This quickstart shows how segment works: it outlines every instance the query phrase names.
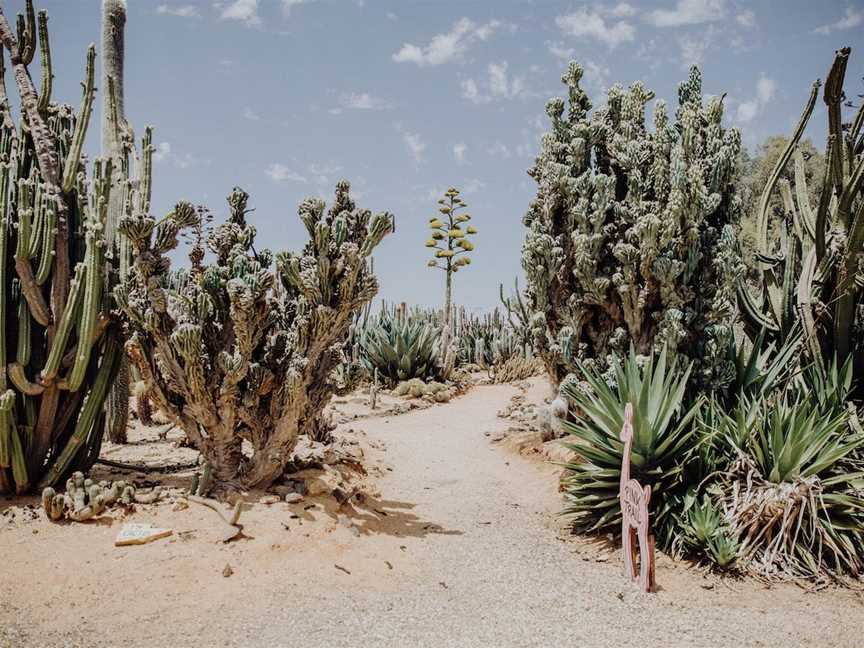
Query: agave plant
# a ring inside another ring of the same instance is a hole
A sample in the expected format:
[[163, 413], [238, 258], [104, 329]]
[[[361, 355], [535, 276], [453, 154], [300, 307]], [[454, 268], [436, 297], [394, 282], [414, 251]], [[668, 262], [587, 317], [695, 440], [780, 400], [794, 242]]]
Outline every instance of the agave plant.
[[631, 475], [642, 483], [652, 487], [652, 523], [661, 546], [670, 546], [673, 538], [671, 514], [686, 483], [684, 465], [688, 456], [696, 450], [697, 438], [693, 422], [702, 401], [688, 402], [685, 398], [685, 391], [691, 368], [668, 363], [665, 347], [658, 356], [644, 361], [632, 351], [623, 362], [613, 357], [614, 387], [610, 387], [604, 376], [592, 369], [580, 365], [584, 383], [564, 382], [562, 392], [582, 415], [562, 423], [573, 440], [566, 445], [581, 458], [567, 465], [570, 475], [566, 481], [567, 514], [572, 515], [577, 530], [620, 533], [621, 515], [618, 497], [623, 444], [619, 438], [625, 405], [632, 402], [634, 412]]
[[361, 360], [370, 372], [377, 369], [379, 376], [391, 382], [409, 380], [413, 378], [434, 379], [440, 376], [439, 352], [440, 330], [432, 324], [410, 314], [397, 310], [392, 313], [383, 310], [376, 324], [367, 327], [360, 338]]
[[[849, 426], [849, 413], [843, 404], [843, 394], [817, 393], [821, 389], [812, 387], [805, 391], [794, 386], [773, 398], [742, 399], [734, 414], [726, 419], [723, 437], [738, 457], [721, 473], [715, 490], [726, 520], [740, 545], [740, 555], [750, 570], [770, 577], [815, 577], [823, 575], [860, 574], [864, 568], [864, 466], [860, 459], [864, 441], [864, 433]], [[826, 390], [839, 389], [848, 391], [850, 383], [844, 379], [852, 372], [848, 364], [836, 372], [838, 385], [827, 384]]]

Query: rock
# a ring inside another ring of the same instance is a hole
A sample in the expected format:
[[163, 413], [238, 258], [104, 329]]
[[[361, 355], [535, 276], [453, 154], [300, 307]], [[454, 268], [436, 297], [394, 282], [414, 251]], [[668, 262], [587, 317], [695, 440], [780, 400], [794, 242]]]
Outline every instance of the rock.
[[226, 564], [222, 571], [222, 575], [227, 578], [234, 574], [232, 567], [227, 562]]
[[267, 495], [259, 498], [259, 503], [266, 505], [271, 505], [281, 501], [280, 497], [276, 495]]
[[341, 485], [341, 477], [338, 472], [328, 466], [321, 469], [308, 469], [295, 473], [294, 477], [303, 480], [308, 495], [313, 497], [321, 495], [329, 495]]
[[290, 492], [285, 494], [284, 499], [285, 503], [294, 504], [302, 502], [304, 498], [300, 493], [294, 492]]
[[176, 512], [187, 509], [189, 505], [187, 499], [183, 498], [175, 501], [172, 507], [172, 511]]
[[173, 535], [173, 530], [164, 528], [160, 528], [154, 527], [149, 524], [135, 523], [126, 523], [121, 529], [115, 540], [115, 546], [142, 545], [163, 538]]

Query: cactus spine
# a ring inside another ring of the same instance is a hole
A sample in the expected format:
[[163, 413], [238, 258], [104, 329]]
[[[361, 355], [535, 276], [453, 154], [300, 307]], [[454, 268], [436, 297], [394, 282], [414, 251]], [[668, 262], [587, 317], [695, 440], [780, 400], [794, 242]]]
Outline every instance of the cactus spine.
[[[93, 179], [89, 183], [81, 156], [95, 94], [95, 47], [88, 48], [83, 96], [80, 109], [51, 102], [53, 74], [46, 13], [34, 11], [32, 0], [27, 0], [24, 14], [17, 19], [15, 32], [0, 9], [0, 264], [0, 492], [23, 492], [32, 488], [52, 486], [76, 469], [88, 469], [97, 455], [102, 436], [101, 408], [116, 368], [119, 345], [104, 296], [111, 275], [105, 255], [104, 227], [109, 209], [111, 161], [97, 160], [93, 165]], [[23, 112], [21, 127], [15, 125], [6, 91], [4, 58], [8, 55]], [[28, 69], [38, 49], [41, 57], [42, 75], [38, 94]]]

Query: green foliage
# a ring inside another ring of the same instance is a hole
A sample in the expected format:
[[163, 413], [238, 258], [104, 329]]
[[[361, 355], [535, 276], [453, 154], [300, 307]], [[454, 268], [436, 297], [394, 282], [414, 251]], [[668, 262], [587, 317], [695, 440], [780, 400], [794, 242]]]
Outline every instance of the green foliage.
[[669, 364], [665, 348], [657, 358], [641, 359], [632, 351], [622, 362], [613, 357], [610, 370], [614, 375], [614, 387], [607, 384], [605, 376], [585, 365], [577, 365], [585, 382], [581, 384], [569, 379], [562, 386], [562, 392], [581, 414], [573, 420], [563, 421], [564, 428], [573, 438], [567, 446], [581, 458], [567, 466], [566, 491], [567, 506], [564, 512], [573, 516], [576, 527], [581, 530], [621, 534], [621, 513], [618, 497], [624, 444], [620, 439], [625, 405], [632, 402], [634, 411], [631, 477], [652, 488], [652, 524], [662, 546], [671, 546], [674, 536], [674, 513], [677, 506], [676, 499], [687, 485], [685, 465], [697, 448], [698, 438], [693, 422], [699, 411], [699, 403], [689, 403], [684, 396], [691, 368]]
[[551, 99], [545, 109], [552, 123], [530, 174], [538, 184], [537, 195], [523, 220], [527, 230], [521, 261], [528, 280], [526, 294], [537, 349], [556, 385], [581, 362], [604, 372], [612, 355], [623, 355], [631, 345], [644, 356], [666, 345], [671, 355], [694, 360], [692, 380], [707, 389], [727, 384], [733, 371], [726, 353], [735, 316], [735, 286], [742, 269], [733, 228], [742, 207], [735, 190], [740, 134], [722, 127], [723, 104], [720, 96], [703, 103], [701, 75], [696, 67], [679, 87], [679, 105], [672, 123], [662, 101], [654, 105], [654, 129], [649, 131], [644, 114], [655, 94], [636, 81], [627, 91], [617, 84], [609, 90], [606, 106], [589, 113], [593, 106], [579, 84], [584, 70], [573, 61], [562, 78], [569, 100]]
[[[95, 159], [89, 170], [82, 153], [95, 94], [95, 47], [88, 48], [81, 109], [51, 102], [53, 76], [46, 12], [35, 13], [32, 1], [28, 0], [24, 16], [19, 14], [15, 31], [0, 12], [0, 269], [0, 492], [21, 492], [55, 485], [75, 470], [88, 470], [98, 455], [104, 430], [102, 406], [116, 370], [121, 351], [106, 292], [115, 278], [115, 266], [107, 254], [103, 231], [115, 191], [124, 192], [128, 209], [137, 209], [149, 184], [149, 131], [144, 141], [144, 161], [141, 165], [141, 188], [134, 192], [127, 186], [128, 168], [120, 168], [123, 186], [111, 185], [112, 174], [122, 159]], [[6, 88], [3, 60], [8, 52], [22, 110], [21, 122], [16, 126]], [[39, 92], [35, 89], [28, 67], [39, 49], [42, 72]]]
[[[130, 239], [135, 255], [132, 273], [114, 293], [131, 331], [128, 350], [155, 404], [181, 428], [210, 465], [218, 488], [266, 487], [281, 475], [301, 434], [315, 435], [322, 411], [334, 391], [331, 373], [344, 358], [342, 350], [353, 317], [377, 292], [377, 283], [367, 259], [393, 225], [392, 215], [357, 208], [349, 194], [349, 184], [343, 181], [337, 184], [335, 198], [328, 212], [322, 199], [306, 199], [298, 210], [309, 237], [301, 253], [280, 252], [274, 256], [269, 250], [254, 248], [256, 229], [246, 221], [248, 195], [237, 187], [229, 196], [230, 218], [207, 237], [206, 243], [215, 258], [213, 264], [203, 264], [202, 215], [186, 203], [179, 203], [169, 215], [159, 221], [146, 214], [127, 216], [120, 220], [119, 231]], [[193, 278], [168, 291], [170, 263], [166, 255], [178, 245], [178, 234], [191, 230], [196, 237], [190, 252]]]

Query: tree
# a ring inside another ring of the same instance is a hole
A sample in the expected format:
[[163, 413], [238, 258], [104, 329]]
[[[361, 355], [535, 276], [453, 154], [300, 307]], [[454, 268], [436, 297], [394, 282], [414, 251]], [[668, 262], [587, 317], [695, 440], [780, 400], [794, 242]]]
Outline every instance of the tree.
[[435, 249], [434, 258], [427, 263], [429, 267], [442, 269], [446, 272], [444, 318], [445, 326], [451, 322], [452, 301], [452, 274], [471, 263], [469, 253], [474, 250], [474, 245], [467, 237], [477, 233], [477, 229], [469, 224], [464, 231], [460, 226], [471, 220], [470, 214], [458, 211], [466, 208], [467, 204], [459, 197], [460, 192], [452, 187], [445, 192], [444, 197], [438, 200], [440, 216], [430, 217], [429, 226], [432, 231], [431, 238], [427, 240], [426, 247]]

